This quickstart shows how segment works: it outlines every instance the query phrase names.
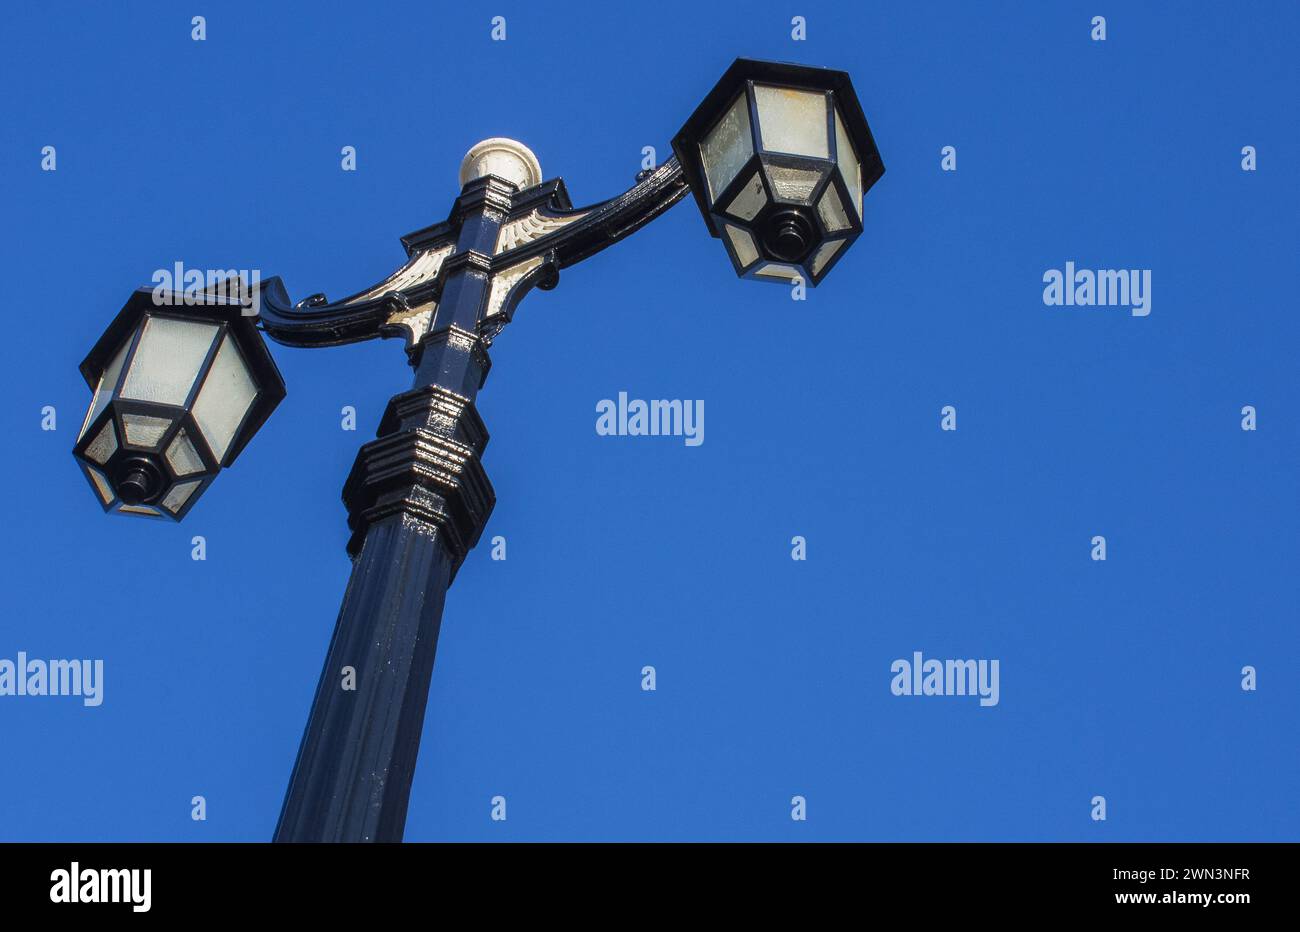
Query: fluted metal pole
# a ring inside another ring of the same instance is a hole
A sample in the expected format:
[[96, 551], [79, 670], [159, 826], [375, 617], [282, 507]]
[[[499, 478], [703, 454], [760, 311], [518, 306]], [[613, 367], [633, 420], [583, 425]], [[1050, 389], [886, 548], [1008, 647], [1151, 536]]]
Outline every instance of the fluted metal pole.
[[457, 202], [460, 223], [455, 252], [446, 260], [444, 282], [432, 328], [414, 352], [415, 388], [391, 400], [375, 440], [363, 446], [343, 491], [353, 535], [349, 547], [354, 565], [274, 837], [278, 842], [402, 840], [447, 588], [469, 549], [475, 544], [494, 504], [494, 494], [479, 461], [488, 437], [472, 403], [491, 363], [477, 329], [491, 294], [491, 278], [485, 258], [492, 255], [498, 228], [514, 187], [489, 176], [468, 183]]

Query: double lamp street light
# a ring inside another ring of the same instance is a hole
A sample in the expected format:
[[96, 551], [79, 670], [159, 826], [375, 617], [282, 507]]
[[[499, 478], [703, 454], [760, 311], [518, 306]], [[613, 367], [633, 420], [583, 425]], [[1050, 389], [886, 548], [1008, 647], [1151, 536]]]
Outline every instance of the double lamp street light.
[[[323, 347], [382, 337], [404, 337], [415, 386], [389, 400], [375, 439], [362, 446], [342, 490], [350, 528], [351, 574], [274, 836], [276, 841], [401, 841], [446, 592], [490, 516], [496, 498], [480, 461], [489, 436], [473, 404], [491, 366], [487, 351], [530, 288], [555, 288], [560, 272], [633, 233], [692, 192], [713, 237], [720, 238], [739, 277], [817, 286], [862, 231], [862, 197], [884, 170], [860, 103], [845, 72], [738, 58], [674, 137], [672, 160], [639, 174], [633, 187], [611, 200], [574, 210], [562, 179], [544, 181], [534, 153], [513, 139], [489, 139], [471, 148], [460, 169], [461, 192], [447, 220], [403, 236], [407, 264], [374, 287], [333, 303], [318, 293], [292, 305], [279, 277], [252, 283], [261, 312], [249, 314], [242, 285], [211, 288], [198, 297], [143, 287], [133, 294], [80, 366], [94, 396], [73, 453], [107, 512], [181, 520], [224, 467], [229, 467], [286, 394], [283, 382], [258, 330], [285, 346]], [[355, 689], [340, 688], [342, 668], [355, 669]]]

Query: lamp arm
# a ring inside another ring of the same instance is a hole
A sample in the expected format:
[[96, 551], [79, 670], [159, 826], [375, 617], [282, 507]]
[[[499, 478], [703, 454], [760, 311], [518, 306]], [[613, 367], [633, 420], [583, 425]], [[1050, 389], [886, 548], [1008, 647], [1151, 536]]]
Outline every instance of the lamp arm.
[[555, 229], [537, 238], [501, 252], [495, 259], [504, 269], [535, 256], [551, 254], [557, 268], [564, 268], [575, 264], [632, 234], [671, 208], [690, 191], [683, 169], [674, 156], [660, 166], [640, 172], [634, 186], [619, 196], [584, 208], [553, 212], [549, 216], [559, 223]]
[[[668, 210], [690, 191], [682, 168], [674, 156], [657, 168], [640, 172], [633, 187], [611, 199], [583, 208], [571, 208], [562, 181], [550, 181], [518, 194], [501, 225], [492, 256], [477, 253], [475, 259], [497, 285], [483, 315], [486, 330], [493, 333], [506, 323], [522, 295], [534, 285], [548, 290], [557, 283], [559, 270], [577, 263], [632, 234]], [[404, 336], [413, 345], [428, 328], [448, 274], [458, 263], [445, 261], [458, 255], [457, 235], [473, 182], [469, 183], [448, 220], [403, 238], [409, 254], [408, 262], [383, 281], [357, 294], [332, 302], [319, 293], [292, 304], [279, 277], [266, 279], [260, 285], [260, 325], [267, 335], [280, 344], [301, 347], [332, 346], [383, 337]]]
[[276, 342], [294, 347], [323, 347], [362, 341], [385, 335], [381, 331], [391, 314], [391, 305], [397, 292], [389, 292], [377, 298], [365, 300], [346, 299], [331, 304], [323, 294], [314, 294], [292, 304], [279, 276], [262, 282], [259, 318], [261, 329]]
[[484, 345], [488, 347], [510, 321], [522, 297], [534, 286], [547, 291], [557, 285], [560, 269], [572, 266], [634, 233], [675, 205], [691, 190], [682, 167], [675, 156], [656, 168], [640, 172], [633, 187], [615, 198], [583, 208], [571, 209], [561, 182], [550, 182], [533, 189], [534, 195], [523, 194], [521, 203], [500, 228], [491, 265], [491, 288], [477, 328]]

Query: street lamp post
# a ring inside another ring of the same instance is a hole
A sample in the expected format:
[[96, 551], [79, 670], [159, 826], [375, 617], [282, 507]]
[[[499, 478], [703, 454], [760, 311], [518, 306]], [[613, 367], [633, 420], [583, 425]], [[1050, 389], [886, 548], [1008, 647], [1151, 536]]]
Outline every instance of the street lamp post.
[[[532, 151], [509, 139], [489, 139], [471, 149], [460, 168], [462, 189], [447, 220], [402, 237], [409, 261], [382, 283], [335, 303], [318, 294], [292, 305], [278, 277], [260, 282], [260, 324], [280, 344], [313, 348], [389, 336], [403, 336], [415, 375], [412, 389], [390, 399], [375, 439], [362, 446], [344, 486], [353, 568], [274, 836], [276, 841], [401, 841], [446, 591], [489, 518], [496, 497], [480, 461], [489, 436], [473, 404], [490, 368], [488, 349], [531, 287], [555, 288], [560, 272], [633, 233], [693, 192], [713, 236], [722, 238], [738, 275], [752, 279], [818, 285], [862, 229], [862, 196], [884, 169], [848, 76], [842, 72], [740, 59], [729, 69], [673, 140], [674, 156], [615, 199], [574, 210], [562, 180], [545, 181]], [[186, 510], [166, 507], [175, 484], [152, 478], [141, 465], [177, 435], [174, 423], [149, 449], [134, 450], [129, 432], [103, 464], [91, 456], [106, 409], [136, 404], [111, 394], [103, 401], [104, 379], [126, 381], [109, 357], [125, 326], [118, 321], [82, 367], [96, 394], [75, 451], [105, 508], [179, 519]], [[284, 393], [273, 364], [242, 343], [244, 360], [256, 359], [252, 409], [236, 418], [238, 435], [206, 460], [205, 483], [239, 451]], [[230, 310], [194, 310], [200, 325], [225, 326]], [[185, 389], [174, 420], [189, 425], [196, 389]], [[212, 371], [216, 343], [210, 333], [204, 372]], [[251, 330], [246, 317], [237, 327], [246, 344]], [[342, 688], [345, 667], [354, 688]]]

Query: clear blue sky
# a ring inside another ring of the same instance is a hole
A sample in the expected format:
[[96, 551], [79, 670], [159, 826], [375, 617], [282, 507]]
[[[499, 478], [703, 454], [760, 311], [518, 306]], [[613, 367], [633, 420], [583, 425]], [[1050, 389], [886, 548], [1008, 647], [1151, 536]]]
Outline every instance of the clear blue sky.
[[[521, 138], [581, 204], [615, 195], [631, 182], [647, 144], [666, 158], [670, 137], [737, 54], [832, 66], [851, 72], [888, 170], [868, 198], [866, 231], [821, 288], [795, 304], [784, 287], [739, 282], [690, 202], [528, 299], [492, 349], [494, 368], [478, 404], [493, 437], [484, 461], [500, 500], [484, 535], [508, 538], [506, 562], [475, 550], [449, 593], [407, 830], [407, 839], [1294, 840], [1298, 835], [1297, 438], [1297, 4], [662, 3], [638, 11], [615, 4], [225, 4], [13, 5], [0, 32], [2, 249], [11, 333], [0, 351], [0, 484], [7, 496], [0, 657], [103, 658], [106, 699], [97, 709], [68, 698], [0, 697], [0, 840], [258, 840], [270, 838], [348, 574], [340, 488], [357, 449], [411, 373], [395, 340], [317, 352], [273, 346], [289, 397], [182, 525], [103, 517], [69, 453], [89, 397], [76, 365], [132, 290], [172, 263], [280, 274], [294, 300], [321, 290], [336, 298], [381, 280], [404, 259], [397, 237], [447, 216], [462, 154], [481, 137]], [[1001, 702], [891, 696], [889, 664], [918, 650], [937, 658], [998, 658]], [[1042, 274], [1071, 260], [1082, 267], [1152, 269], [1152, 311], [1044, 306]], [[596, 436], [595, 403], [618, 395], [705, 400], [706, 441]], [[489, 799], [507, 796], [508, 822], [489, 820]], [[958, 431], [939, 431], [942, 406], [958, 408]], [[192, 14], [207, 16], [207, 41], [190, 41]], [[1094, 14], [1107, 15], [1107, 41], [1089, 41]], [[958, 171], [939, 171], [944, 145], [958, 148]], [[57, 406], [58, 430], [40, 430], [41, 406]], [[507, 17], [507, 41], [490, 41], [491, 16]], [[356, 146], [358, 171], [339, 170], [342, 146]], [[639, 689], [644, 664], [658, 668], [657, 692]], [[357, 407], [359, 430], [340, 430], [342, 406]], [[793, 795], [808, 798], [808, 821], [790, 820]], [[807, 537], [808, 561], [790, 560], [792, 536]], [[190, 820], [193, 795], [207, 797], [208, 821]], [[57, 147], [57, 172], [39, 170], [44, 145]], [[790, 40], [793, 14], [807, 17], [807, 41]], [[1258, 172], [1240, 170], [1244, 145], [1257, 147]], [[1107, 562], [1089, 559], [1095, 534], [1107, 536]], [[1089, 818], [1093, 795], [1107, 797], [1107, 822]], [[1246, 404], [1258, 408], [1258, 431], [1239, 429]], [[1258, 667], [1258, 691], [1239, 688], [1246, 664]], [[194, 534], [207, 537], [207, 561], [190, 560]]]

